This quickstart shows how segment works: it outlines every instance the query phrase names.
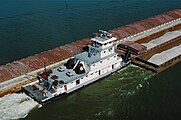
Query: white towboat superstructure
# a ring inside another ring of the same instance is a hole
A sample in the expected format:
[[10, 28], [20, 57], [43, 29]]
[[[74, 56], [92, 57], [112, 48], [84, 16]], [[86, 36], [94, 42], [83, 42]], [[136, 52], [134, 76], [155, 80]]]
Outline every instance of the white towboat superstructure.
[[43, 103], [53, 98], [66, 93], [69, 93], [75, 90], [93, 82], [114, 72], [129, 63], [129, 61], [123, 61], [123, 60], [115, 51], [116, 46], [115, 42], [116, 38], [112, 36], [112, 35], [105, 31], [100, 30], [100, 34], [97, 36], [91, 39], [93, 43], [89, 45], [87, 50], [70, 58], [64, 65], [58, 67], [42, 73], [37, 76], [38, 81], [29, 84], [23, 87], [24, 92], [40, 103]]

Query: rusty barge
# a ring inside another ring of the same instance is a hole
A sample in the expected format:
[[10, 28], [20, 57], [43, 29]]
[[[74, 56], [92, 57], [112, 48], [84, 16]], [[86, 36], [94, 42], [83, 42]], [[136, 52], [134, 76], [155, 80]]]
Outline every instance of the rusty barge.
[[[129, 59], [131, 59], [132, 63], [159, 73], [160, 72], [175, 64], [181, 61], [180, 43], [181, 45], [181, 9], [177, 9], [143, 20], [124, 26], [113, 29], [108, 31], [110, 33], [118, 39], [114, 42], [118, 45], [116, 51], [121, 56], [125, 57], [125, 53], [130, 52], [130, 56]], [[84, 39], [49, 50], [33, 56], [14, 61], [5, 65], [0, 65], [0, 96], [10, 93], [16, 92], [22, 89], [21, 87], [36, 80], [37, 73], [44, 71], [44, 63], [46, 63], [46, 69], [51, 69], [61, 65], [69, 58], [83, 51], [86, 46], [92, 43], [89, 37]], [[159, 59], [164, 58], [163, 61]], [[166, 55], [169, 53], [169, 57]]]

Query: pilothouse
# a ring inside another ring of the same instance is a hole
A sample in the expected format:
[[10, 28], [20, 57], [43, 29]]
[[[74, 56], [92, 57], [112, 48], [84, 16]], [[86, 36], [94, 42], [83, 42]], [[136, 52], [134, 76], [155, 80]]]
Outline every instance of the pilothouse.
[[115, 45], [116, 38], [111, 34], [105, 31], [101, 30], [98, 31], [100, 32], [98, 35], [91, 39], [92, 40], [92, 44], [88, 46], [88, 50], [87, 50], [72, 57], [63, 65], [53, 69], [46, 71], [42, 73], [38, 74], [37, 78], [38, 80], [23, 87], [24, 90], [26, 94], [27, 94], [40, 103], [43, 103], [51, 99], [61, 95], [69, 93], [89, 84], [116, 71], [124, 66], [130, 62], [124, 62], [123, 60], [115, 51], [116, 43]]

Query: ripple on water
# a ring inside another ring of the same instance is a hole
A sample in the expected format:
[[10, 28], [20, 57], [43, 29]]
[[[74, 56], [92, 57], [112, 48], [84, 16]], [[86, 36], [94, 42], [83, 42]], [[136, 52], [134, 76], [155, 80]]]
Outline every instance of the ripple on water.
[[133, 109], [131, 105], [128, 101], [129, 98], [137, 93], [138, 93], [139, 90], [146, 88], [149, 86], [149, 82], [148, 79], [154, 75], [152, 72], [133, 65], [131, 65], [126, 68], [121, 70], [120, 70], [114, 74], [113, 74], [105, 79], [110, 82], [111, 81], [113, 82], [111, 84], [114, 90], [111, 97], [113, 97], [112, 98], [109, 104], [104, 107], [105, 108], [101, 110], [96, 113], [95, 112], [95, 117], [97, 120], [106, 119], [118, 119], [114, 117], [116, 116], [120, 119], [126, 119], [131, 113], [132, 115], [132, 109]]

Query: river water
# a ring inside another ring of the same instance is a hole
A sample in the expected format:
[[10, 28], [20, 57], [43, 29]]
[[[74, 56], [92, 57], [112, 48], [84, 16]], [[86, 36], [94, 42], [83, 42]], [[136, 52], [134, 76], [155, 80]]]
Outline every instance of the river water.
[[[40, 52], [46, 50], [78, 40], [84, 37], [91, 37], [93, 33], [101, 29], [107, 30], [124, 25], [165, 12], [174, 9], [181, 7], [181, 0], [97, 0], [15, 0], [0, 0], [0, 65], [4, 64], [14, 60], [23, 58]], [[170, 120], [181, 119], [181, 94], [180, 90], [181, 82], [181, 63], [159, 74], [155, 74], [150, 71], [131, 65], [99, 81], [81, 89], [71, 94], [50, 103], [45, 106], [41, 107], [23, 94], [13, 94], [0, 98], [0, 120], [15, 119], [36, 120], [34, 119], [53, 120], [126, 120], [136, 120], [140, 119], [155, 120], [167, 119]]]

